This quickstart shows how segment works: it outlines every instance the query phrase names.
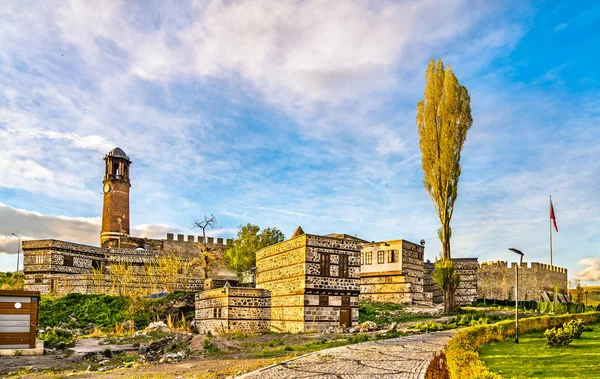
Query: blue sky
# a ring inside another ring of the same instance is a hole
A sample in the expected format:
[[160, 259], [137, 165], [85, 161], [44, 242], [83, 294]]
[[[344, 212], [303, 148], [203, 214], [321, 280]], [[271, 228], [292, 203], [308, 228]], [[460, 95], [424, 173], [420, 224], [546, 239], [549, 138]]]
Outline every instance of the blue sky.
[[28, 238], [58, 238], [98, 244], [102, 195], [103, 155], [118, 145], [132, 157], [131, 215], [133, 234], [161, 238], [168, 232], [190, 233], [193, 219], [213, 212], [220, 223], [214, 236], [233, 237], [238, 225], [248, 223], [278, 227], [289, 237], [299, 224], [308, 234], [348, 233], [369, 240], [397, 239], [426, 240], [426, 257], [433, 260], [441, 248], [435, 232], [439, 224], [423, 185], [414, 108], [423, 95], [425, 69], [431, 57], [441, 57], [471, 93], [474, 122], [463, 151], [461, 184], [453, 220], [452, 254], [456, 257], [477, 257], [481, 260], [514, 260], [506, 248], [515, 246], [525, 252], [527, 261], [548, 262], [548, 195], [552, 195], [560, 232], [554, 234], [554, 262], [587, 284], [600, 283], [600, 74], [597, 65], [600, 42], [600, 6], [590, 1], [571, 6], [563, 2], [294, 1], [106, 2], [1, 2], [0, 6], [0, 271], [15, 269], [16, 233]]

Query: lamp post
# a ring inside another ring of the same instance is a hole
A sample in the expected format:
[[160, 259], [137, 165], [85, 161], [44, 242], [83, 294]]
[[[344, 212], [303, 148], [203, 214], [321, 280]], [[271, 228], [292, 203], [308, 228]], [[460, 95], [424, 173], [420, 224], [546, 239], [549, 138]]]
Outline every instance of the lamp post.
[[520, 265], [522, 265], [523, 254], [520, 250], [513, 248], [509, 248], [509, 250], [515, 253], [520, 255], [520, 260], [519, 265], [515, 267], [516, 276], [515, 289], [515, 322], [516, 330], [515, 343], [519, 343], [519, 335], [518, 314], [518, 269]]
[[19, 239], [19, 243], [17, 251], [17, 267], [16, 271], [18, 271], [19, 265], [19, 257], [21, 246], [21, 240], [20, 236], [19, 236], [14, 233], [10, 233]]

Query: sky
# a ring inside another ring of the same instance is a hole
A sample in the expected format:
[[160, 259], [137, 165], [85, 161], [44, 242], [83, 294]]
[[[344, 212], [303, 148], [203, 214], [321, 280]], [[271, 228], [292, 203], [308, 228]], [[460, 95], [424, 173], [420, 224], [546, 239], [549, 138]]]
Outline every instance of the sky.
[[426, 242], [426, 258], [432, 260], [442, 251], [436, 233], [440, 225], [423, 184], [415, 106], [423, 96], [425, 70], [431, 58], [441, 58], [469, 91], [474, 122], [463, 149], [459, 193], [452, 221], [452, 257], [478, 257], [480, 262], [494, 260], [517, 261], [509, 246], [523, 250], [527, 262], [549, 263], [549, 195], [553, 201], [559, 232], [553, 234], [553, 264], [569, 269], [569, 279], [600, 285], [600, 71], [596, 68], [600, 55], [600, 4], [589, 0], [574, 4], [558, 1], [283, 1], [251, 1], [95, 1], [0, 1], [0, 271], [16, 270], [18, 239], [56, 238], [91, 244], [99, 244], [105, 154], [118, 145], [131, 157], [131, 235], [164, 238], [168, 232], [198, 235], [192, 221], [214, 213], [220, 226], [210, 233], [216, 237], [234, 237], [238, 226], [247, 223], [279, 228], [289, 238], [298, 225], [311, 234], [347, 233], [371, 241], [402, 239]]

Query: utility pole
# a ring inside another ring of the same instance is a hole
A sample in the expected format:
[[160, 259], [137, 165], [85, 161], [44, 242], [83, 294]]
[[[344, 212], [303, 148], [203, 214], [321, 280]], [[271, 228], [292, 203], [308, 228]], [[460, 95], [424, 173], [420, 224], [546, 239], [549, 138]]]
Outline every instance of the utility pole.
[[17, 252], [17, 264], [16, 271], [20, 270], [19, 269], [19, 256], [21, 248], [21, 240], [20, 236], [19, 236], [14, 233], [10, 233], [13, 235], [18, 238], [19, 242]]

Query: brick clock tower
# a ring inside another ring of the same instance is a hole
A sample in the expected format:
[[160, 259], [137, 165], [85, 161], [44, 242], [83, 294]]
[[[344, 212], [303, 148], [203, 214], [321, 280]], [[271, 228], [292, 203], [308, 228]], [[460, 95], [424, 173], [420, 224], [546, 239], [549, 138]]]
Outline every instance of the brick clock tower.
[[103, 183], [103, 189], [104, 197], [103, 201], [102, 228], [100, 240], [100, 245], [105, 248], [112, 247], [120, 247], [120, 238], [130, 235], [129, 204], [129, 191], [131, 186], [129, 177], [131, 160], [121, 148], [117, 147], [104, 156], [105, 166], [105, 173]]

